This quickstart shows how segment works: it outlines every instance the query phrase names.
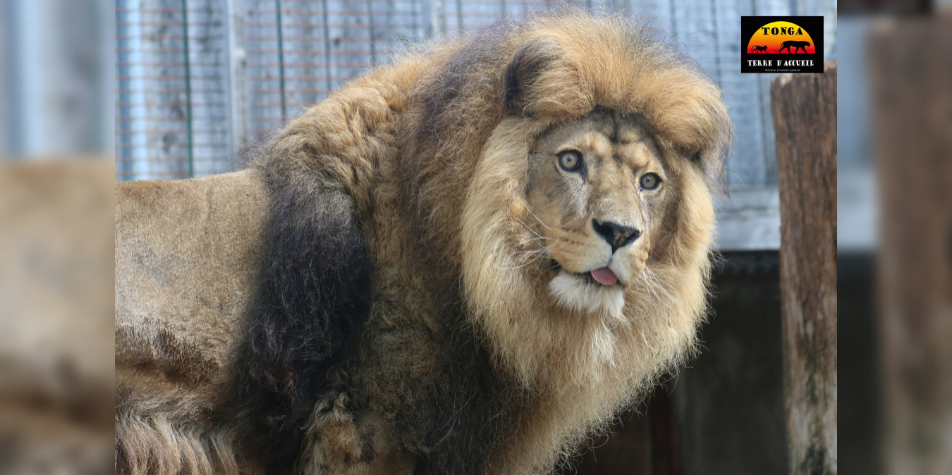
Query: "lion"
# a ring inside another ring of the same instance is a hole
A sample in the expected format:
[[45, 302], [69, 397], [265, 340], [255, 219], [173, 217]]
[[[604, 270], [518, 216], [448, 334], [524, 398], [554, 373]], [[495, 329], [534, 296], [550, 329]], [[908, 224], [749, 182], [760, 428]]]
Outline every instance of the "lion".
[[613, 415], [635, 403], [658, 378], [694, 355], [699, 324], [704, 320], [715, 218], [712, 200], [724, 190], [723, 165], [732, 140], [731, 123], [719, 88], [692, 62], [662, 43], [647, 26], [585, 13], [561, 13], [499, 24], [481, 33], [435, 45], [358, 78], [308, 110], [273, 137], [242, 171], [194, 180], [122, 183], [116, 190], [116, 473], [304, 473], [548, 473], [573, 454], [592, 432], [605, 430]]

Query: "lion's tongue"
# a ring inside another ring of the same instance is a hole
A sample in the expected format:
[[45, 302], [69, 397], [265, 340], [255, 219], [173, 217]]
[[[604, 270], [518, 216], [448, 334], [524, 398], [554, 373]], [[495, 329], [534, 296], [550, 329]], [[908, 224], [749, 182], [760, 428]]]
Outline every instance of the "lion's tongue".
[[617, 277], [611, 269], [607, 267], [602, 267], [591, 271], [592, 277], [598, 282], [603, 285], [608, 286], [614, 285], [618, 281]]

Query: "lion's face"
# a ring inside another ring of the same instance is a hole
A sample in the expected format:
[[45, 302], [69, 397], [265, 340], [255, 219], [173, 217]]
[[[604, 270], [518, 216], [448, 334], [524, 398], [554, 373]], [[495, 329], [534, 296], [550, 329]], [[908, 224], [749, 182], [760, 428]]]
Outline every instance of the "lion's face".
[[[458, 71], [473, 61], [454, 61], [430, 85], [434, 94], [443, 94], [449, 83], [497, 76], [503, 89], [477, 99], [420, 112], [421, 124], [441, 130], [439, 147], [423, 148], [429, 161], [406, 175], [419, 177], [420, 203], [426, 203], [428, 225], [460, 222], [452, 228], [438, 227], [437, 239], [451, 231], [441, 264], [459, 259], [460, 279], [468, 317], [492, 345], [494, 355], [524, 385], [551, 388], [591, 388], [577, 407], [605, 406], [579, 417], [591, 417], [632, 395], [632, 390], [689, 354], [706, 306], [706, 287], [710, 270], [709, 252], [715, 225], [713, 194], [718, 188], [731, 133], [727, 110], [717, 86], [693, 66], [620, 24], [606, 31], [595, 24], [553, 22], [514, 39], [487, 68], [492, 74], [461, 76]], [[461, 87], [453, 90], [485, 93], [485, 87]], [[480, 118], [481, 107], [499, 113]], [[458, 170], [468, 171], [460, 184]], [[489, 52], [481, 45], [472, 52]]]
[[665, 212], [669, 189], [674, 183], [669, 181], [658, 145], [641, 118], [604, 112], [595, 112], [581, 119], [555, 126], [541, 135], [531, 148], [526, 195], [526, 206], [532, 219], [527, 224], [549, 261], [543, 279], [548, 281], [548, 290], [561, 306], [587, 312], [618, 314], [625, 305], [625, 290], [645, 267]]

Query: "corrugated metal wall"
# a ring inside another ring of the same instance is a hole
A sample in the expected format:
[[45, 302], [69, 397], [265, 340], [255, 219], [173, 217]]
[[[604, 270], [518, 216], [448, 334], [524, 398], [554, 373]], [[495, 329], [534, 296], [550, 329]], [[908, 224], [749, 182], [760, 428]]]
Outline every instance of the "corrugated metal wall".
[[[551, 6], [546, 1], [396, 0], [336, 1], [260, 0], [116, 0], [117, 37], [116, 179], [178, 178], [219, 173], [232, 169], [232, 152], [248, 141], [260, 138], [366, 69], [389, 61], [391, 52], [431, 37], [451, 36], [485, 26], [503, 17], [516, 17]], [[594, 10], [646, 16], [669, 34], [671, 38], [704, 68], [724, 90], [736, 131], [736, 146], [728, 168], [732, 188], [776, 183], [773, 131], [769, 106], [769, 83], [773, 75], [739, 74], [740, 43], [740, 15], [825, 15], [825, 58], [836, 59], [836, 0], [636, 0], [589, 1], [573, 3]]]
[[225, 1], [215, 0], [116, 0], [116, 175], [118, 179], [175, 178], [206, 175], [230, 170], [228, 158], [232, 151], [228, 119], [230, 98], [228, 23]]

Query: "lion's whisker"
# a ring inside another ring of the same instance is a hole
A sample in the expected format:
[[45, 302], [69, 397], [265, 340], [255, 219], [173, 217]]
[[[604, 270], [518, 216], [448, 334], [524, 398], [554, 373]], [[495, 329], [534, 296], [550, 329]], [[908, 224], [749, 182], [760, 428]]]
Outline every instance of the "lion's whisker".
[[538, 237], [542, 238], [543, 236], [533, 229], [520, 219], [516, 218], [515, 220], [526, 228], [529, 232]]
[[515, 220], [520, 223], [522, 225], [539, 240], [554, 240], [553, 238], [547, 237], [540, 234], [525, 223], [522, 221], [518, 219]]
[[552, 238], [544, 237], [538, 237], [534, 238], [523, 240], [518, 243], [521, 245], [526, 244], [537, 241], [553, 240]]
[[541, 258], [534, 258], [526, 261], [519, 265], [511, 267], [495, 266], [497, 269], [504, 270], [513, 270], [520, 269], [539, 261]]
[[529, 256], [520, 265], [513, 267], [508, 267], [496, 266], [497, 269], [504, 270], [512, 270], [519, 269], [540, 261], [544, 259], [548, 252], [546, 248], [518, 251], [513, 252], [513, 256]]
[[671, 298], [671, 296], [658, 280], [656, 275], [645, 266], [640, 274], [645, 283], [645, 287], [652, 296], [652, 297], [673, 312], [673, 308], [668, 299], [662, 297], [658, 292], [660, 290], [666, 297]]
[[516, 256], [532, 256], [533, 259], [539, 259], [543, 257], [546, 253], [541, 250], [535, 250], [531, 251], [521, 251], [513, 253]]
[[546, 224], [537, 216], [533, 213], [531, 209], [527, 208], [526, 207], [526, 211], [534, 218], [544, 227], [550, 230], [552, 230], [553, 229]]
[[674, 298], [670, 292], [665, 286], [661, 278], [649, 268], [645, 267], [645, 269], [651, 276], [654, 280], [657, 287], [659, 291], [663, 292], [668, 299], [673, 302]]

